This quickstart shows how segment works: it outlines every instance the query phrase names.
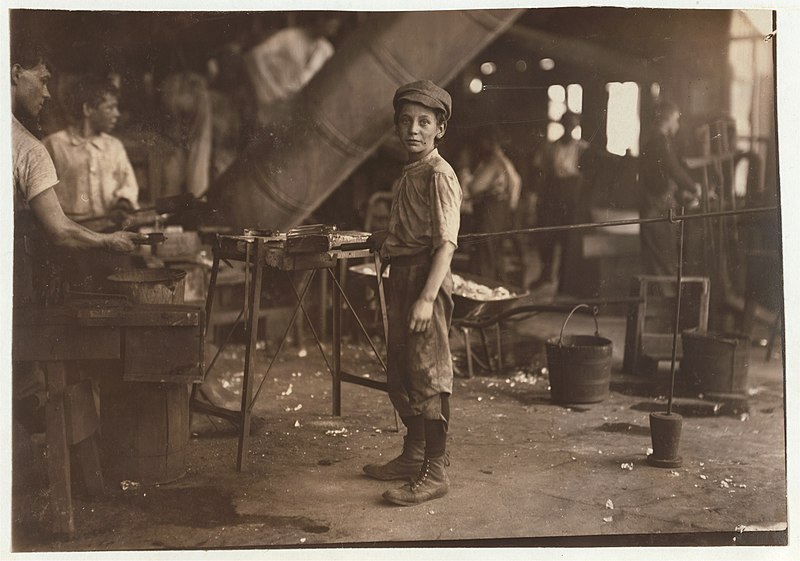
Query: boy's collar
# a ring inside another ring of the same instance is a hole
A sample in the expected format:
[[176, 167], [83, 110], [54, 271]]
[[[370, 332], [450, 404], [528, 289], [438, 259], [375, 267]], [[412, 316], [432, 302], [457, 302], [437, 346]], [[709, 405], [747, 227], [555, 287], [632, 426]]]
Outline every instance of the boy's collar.
[[432, 151], [422, 158], [416, 161], [412, 162], [408, 162], [404, 167], [407, 169], [411, 168], [424, 163], [428, 161], [438, 155], [438, 148], [434, 147]]
[[74, 146], [80, 146], [87, 143], [90, 143], [98, 149], [103, 149], [103, 142], [102, 142], [104, 133], [101, 133], [87, 137], [84, 137], [81, 132], [77, 127], [70, 125], [68, 129], [71, 144]]

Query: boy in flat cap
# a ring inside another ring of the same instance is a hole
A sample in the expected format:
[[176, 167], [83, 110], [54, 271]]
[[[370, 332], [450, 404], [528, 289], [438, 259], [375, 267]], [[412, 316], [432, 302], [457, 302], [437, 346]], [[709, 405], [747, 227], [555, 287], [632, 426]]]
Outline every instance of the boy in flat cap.
[[394, 195], [387, 232], [374, 236], [373, 245], [380, 248], [381, 258], [391, 262], [391, 274], [388, 280], [389, 339], [388, 344], [388, 395], [407, 429], [401, 454], [387, 463], [365, 465], [364, 473], [379, 480], [409, 480], [403, 487], [386, 491], [382, 497], [393, 503], [405, 506], [417, 504], [445, 495], [449, 488], [445, 452], [449, 413], [449, 396], [452, 391], [453, 373], [448, 335], [453, 309], [450, 265], [457, 243], [462, 192], [454, 170], [439, 154], [436, 146], [445, 133], [452, 106], [450, 94], [432, 82], [425, 80], [404, 85], [397, 89], [393, 99], [395, 132], [407, 153], [408, 162], [394, 186]]

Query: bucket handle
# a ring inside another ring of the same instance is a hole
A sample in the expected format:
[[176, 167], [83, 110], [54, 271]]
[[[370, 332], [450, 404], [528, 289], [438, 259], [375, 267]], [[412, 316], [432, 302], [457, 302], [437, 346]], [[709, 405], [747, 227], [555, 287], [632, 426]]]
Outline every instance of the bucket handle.
[[569, 320], [575, 312], [579, 309], [584, 308], [591, 309], [593, 317], [595, 324], [595, 336], [599, 336], [599, 328], [598, 324], [597, 317], [599, 311], [597, 306], [590, 306], [586, 304], [578, 304], [570, 311], [562, 325], [558, 343], [559, 347], [563, 346], [562, 342], [564, 330]]

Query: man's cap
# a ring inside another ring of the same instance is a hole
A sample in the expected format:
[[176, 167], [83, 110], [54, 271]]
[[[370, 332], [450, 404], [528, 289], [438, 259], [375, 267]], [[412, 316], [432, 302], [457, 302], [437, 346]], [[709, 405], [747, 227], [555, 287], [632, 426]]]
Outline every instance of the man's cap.
[[445, 117], [445, 121], [450, 119], [452, 107], [452, 101], [449, 93], [429, 80], [423, 80], [406, 84], [399, 87], [395, 93], [393, 100], [393, 105], [396, 112], [401, 101], [406, 101], [415, 102], [423, 105], [429, 108], [443, 110]]

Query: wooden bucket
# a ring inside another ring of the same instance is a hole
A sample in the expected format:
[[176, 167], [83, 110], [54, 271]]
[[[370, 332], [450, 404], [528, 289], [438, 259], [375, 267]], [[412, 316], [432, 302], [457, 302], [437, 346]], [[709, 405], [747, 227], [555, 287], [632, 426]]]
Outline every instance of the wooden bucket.
[[554, 402], [562, 404], [576, 404], [601, 402], [609, 396], [612, 352], [612, 341], [599, 336], [596, 313], [594, 314], [595, 336], [582, 335], [564, 336], [564, 330], [569, 319], [576, 310], [587, 305], [581, 304], [571, 311], [562, 326], [560, 336], [548, 339], [545, 344], [552, 398]]
[[168, 384], [123, 382], [120, 376], [110, 376], [101, 385], [101, 438], [105, 478], [113, 487], [126, 480], [147, 485], [165, 483], [176, 480], [185, 474], [185, 463], [189, 437], [190, 417], [188, 389], [186, 384]]

